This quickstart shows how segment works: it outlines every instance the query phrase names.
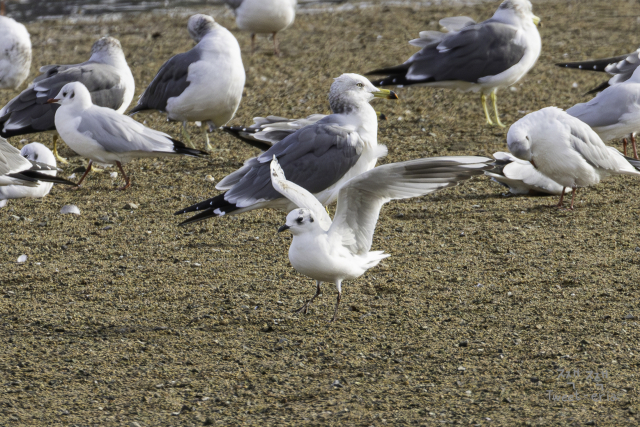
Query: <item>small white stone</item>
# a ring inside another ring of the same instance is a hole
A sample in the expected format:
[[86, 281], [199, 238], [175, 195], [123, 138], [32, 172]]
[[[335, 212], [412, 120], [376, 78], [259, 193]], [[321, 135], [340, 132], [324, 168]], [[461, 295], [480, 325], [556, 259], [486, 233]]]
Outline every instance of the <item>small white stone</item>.
[[205, 178], [206, 181], [211, 182], [215, 182], [215, 180], [213, 176], [211, 175], [207, 175]]
[[118, 177], [118, 173], [116, 172], [111, 172], [110, 174], [110, 178], [115, 179]]
[[66, 205], [61, 208], [60, 213], [63, 214], [71, 214], [80, 215], [81, 213], [79, 209], [76, 205]]
[[23, 263], [27, 261], [27, 255], [23, 254], [24, 255], [19, 256], [17, 260], [18, 263]]
[[578, 88], [578, 84], [579, 83], [575, 82], [572, 84], [572, 88]]
[[74, 172], [72, 175], [68, 176], [68, 179], [74, 179], [76, 178], [76, 174]]

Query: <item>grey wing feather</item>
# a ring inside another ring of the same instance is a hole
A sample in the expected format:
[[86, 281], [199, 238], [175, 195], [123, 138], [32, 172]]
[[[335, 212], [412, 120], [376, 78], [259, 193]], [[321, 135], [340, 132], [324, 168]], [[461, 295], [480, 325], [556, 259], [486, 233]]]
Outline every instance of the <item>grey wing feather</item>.
[[8, 143], [4, 138], [0, 137], [0, 176], [3, 175], [9, 174], [31, 169], [32, 163], [21, 155], [19, 150]]
[[570, 136], [570, 144], [589, 164], [596, 168], [600, 168], [608, 170], [617, 170], [619, 165], [618, 161], [611, 154], [610, 147], [607, 147], [593, 130], [586, 124], [581, 126], [570, 126], [571, 131]]
[[[116, 68], [102, 63], [87, 62], [78, 66], [70, 66], [62, 71], [58, 70], [47, 78], [35, 80], [33, 86], [25, 90], [6, 105], [0, 112], [0, 122], [4, 123], [5, 130], [1, 133], [8, 136], [41, 131], [55, 130], [55, 112], [59, 106], [58, 104], [47, 104], [47, 100], [56, 96], [65, 84], [77, 81], [82, 82], [90, 92], [94, 104], [113, 109], [118, 109], [122, 105], [125, 89], [120, 77]], [[47, 70], [47, 73], [51, 73], [53, 68]], [[22, 128], [27, 128], [25, 133]], [[17, 131], [12, 133], [11, 129]]]
[[282, 197], [271, 185], [270, 162], [275, 155], [288, 180], [304, 188], [311, 193], [317, 193], [335, 184], [358, 160], [363, 148], [363, 143], [357, 134], [335, 124], [321, 122], [295, 132], [273, 146], [260, 156], [248, 160], [242, 168], [223, 179], [215, 188], [222, 190], [229, 190], [225, 194], [225, 200], [240, 207], [245, 207], [261, 201], [276, 199]]
[[411, 64], [407, 74], [407, 80], [422, 80], [429, 82], [457, 80], [476, 83], [482, 77], [496, 75], [506, 70], [519, 62], [524, 55], [525, 47], [514, 42], [516, 29], [508, 25], [496, 22], [486, 21], [480, 24], [466, 26], [461, 31], [446, 34], [440, 43], [432, 43], [406, 61]]
[[150, 152], [155, 151], [166, 151], [166, 144], [171, 143], [169, 135], [148, 128], [131, 118], [120, 114], [112, 110], [94, 108], [83, 112], [77, 131], [97, 141], [106, 151], [117, 153], [140, 151]]
[[473, 156], [423, 158], [421, 159], [379, 166], [350, 180], [340, 189], [336, 213], [329, 234], [340, 236], [344, 245], [354, 253], [363, 254], [370, 250], [374, 232], [381, 206], [390, 200], [421, 196], [454, 185], [475, 175], [479, 175], [492, 168], [493, 159]]
[[458, 16], [454, 17], [450, 17], [444, 18], [439, 21], [439, 24], [449, 32], [458, 31], [467, 26], [476, 24], [475, 20], [469, 17], [465, 16]]
[[189, 66], [193, 63], [199, 61], [201, 57], [201, 53], [197, 46], [187, 52], [183, 53], [174, 56], [164, 63], [152, 81], [141, 96], [137, 104], [129, 113], [130, 114], [145, 110], [152, 109], [161, 111], [165, 111], [169, 98], [176, 97], [183, 93], [190, 83], [188, 79]]
[[640, 99], [640, 92], [637, 85], [622, 84], [612, 86], [599, 93], [596, 97], [586, 103], [580, 103], [566, 110], [568, 114], [579, 119], [593, 128], [614, 125], [618, 123], [624, 115], [637, 110], [637, 106]]

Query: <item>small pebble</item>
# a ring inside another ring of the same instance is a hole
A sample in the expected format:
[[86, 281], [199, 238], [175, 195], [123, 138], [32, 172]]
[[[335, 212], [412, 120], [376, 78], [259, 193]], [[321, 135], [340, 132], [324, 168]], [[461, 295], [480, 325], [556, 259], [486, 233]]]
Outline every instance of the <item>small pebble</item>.
[[115, 179], [118, 177], [118, 172], [111, 172], [110, 174], [110, 178]]
[[76, 205], [66, 205], [62, 207], [60, 213], [63, 214], [71, 214], [80, 215], [81, 213], [79, 209]]
[[134, 210], [139, 208], [139, 206], [137, 204], [129, 202], [130, 203], [125, 204], [124, 209], [127, 210]]
[[23, 263], [27, 261], [27, 255], [23, 254], [24, 255], [19, 256], [17, 260], [18, 263]]
[[212, 175], [207, 175], [205, 178], [206, 181], [211, 182], [215, 182], [215, 180]]

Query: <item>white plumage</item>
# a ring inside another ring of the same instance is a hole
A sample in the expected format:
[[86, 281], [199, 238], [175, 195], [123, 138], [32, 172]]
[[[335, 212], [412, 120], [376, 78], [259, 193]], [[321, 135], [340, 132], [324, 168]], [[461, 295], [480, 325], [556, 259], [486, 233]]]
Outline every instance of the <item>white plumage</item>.
[[321, 293], [320, 286], [323, 281], [335, 283], [338, 292], [336, 305], [332, 321], [336, 319], [341, 293], [342, 280], [356, 279], [389, 255], [379, 251], [370, 251], [375, 228], [382, 205], [392, 200], [421, 196], [451, 186], [474, 175], [481, 174], [492, 160], [484, 157], [469, 156], [428, 158], [380, 166], [355, 177], [340, 186], [335, 217], [332, 222], [322, 203], [308, 191], [296, 184], [287, 180], [274, 155], [270, 164], [272, 186], [298, 208], [289, 213], [285, 224], [278, 231], [291, 230], [293, 237], [289, 252], [290, 262], [297, 271], [317, 280], [317, 294], [298, 311], [306, 312], [310, 303]]
[[173, 139], [167, 134], [148, 128], [128, 116], [122, 115], [111, 109], [93, 105], [89, 91], [82, 83], [74, 82], [65, 84], [56, 98], [48, 101], [61, 104], [56, 112], [55, 121], [57, 132], [69, 147], [81, 156], [91, 160], [85, 173], [78, 184], [79, 185], [90, 170], [92, 162], [108, 165], [116, 164], [120, 169], [126, 184], [120, 189], [126, 189], [131, 185], [121, 165], [135, 158], [154, 157], [179, 154], [196, 155], [202, 153], [197, 150], [185, 148], [181, 142]]
[[510, 152], [520, 159], [531, 162], [542, 174], [564, 187], [557, 207], [561, 207], [565, 188], [572, 188], [572, 198], [570, 208], [572, 210], [576, 189], [598, 184], [600, 180], [612, 175], [640, 175], [639, 171], [630, 163], [634, 159], [627, 159], [615, 148], [606, 146], [599, 137], [587, 124], [556, 107], [548, 107], [527, 115], [511, 126], [507, 136], [507, 141]]
[[278, 47], [276, 36], [277, 32], [283, 31], [287, 28], [294, 22], [297, 0], [226, 0], [227, 4], [232, 7], [236, 16], [236, 23], [241, 30], [251, 33], [252, 51], [254, 47], [255, 34], [273, 34], [274, 49], [276, 54], [280, 53]]
[[11, 18], [4, 16], [0, 16], [0, 89], [17, 89], [29, 75], [31, 63], [31, 45], [30, 36], [25, 26]]
[[[239, 107], [245, 82], [245, 73], [239, 45], [234, 36], [225, 28], [216, 23], [211, 16], [199, 14], [191, 17], [188, 23], [188, 30], [191, 36], [198, 43], [190, 51], [174, 56], [163, 65], [140, 98], [138, 104], [131, 110], [130, 114], [152, 109], [166, 112], [168, 119], [182, 122], [185, 140], [192, 146], [186, 128], [187, 123], [196, 121], [207, 122], [210, 128], [222, 126], [232, 119]], [[211, 149], [206, 129], [203, 125], [207, 151]]]
[[[4, 207], [8, 199], [29, 198], [41, 198], [46, 196], [50, 191], [53, 185], [51, 182], [37, 182], [35, 186], [20, 184], [22, 185], [14, 185], [0, 186], [0, 207]], [[28, 160], [53, 166], [53, 170], [42, 170], [43, 174], [55, 177], [57, 173], [55, 169], [57, 165], [54, 154], [47, 147], [42, 144], [37, 142], [26, 144], [20, 151], [20, 155]]]
[[539, 172], [530, 162], [519, 159], [509, 153], [501, 152], [497, 152], [492, 155], [496, 159], [497, 167], [490, 171], [485, 171], [485, 175], [491, 177], [493, 181], [497, 182], [509, 188], [509, 192], [514, 195], [539, 195], [544, 194], [561, 195], [564, 187]]

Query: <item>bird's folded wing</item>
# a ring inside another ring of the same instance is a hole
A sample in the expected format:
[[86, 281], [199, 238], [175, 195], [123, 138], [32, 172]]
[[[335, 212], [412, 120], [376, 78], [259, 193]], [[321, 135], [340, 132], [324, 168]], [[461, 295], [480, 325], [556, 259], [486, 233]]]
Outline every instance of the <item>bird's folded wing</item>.
[[16, 173], [22, 171], [32, 169], [32, 163], [21, 155], [19, 150], [8, 143], [4, 138], [0, 137], [0, 176]]
[[524, 55], [525, 48], [516, 38], [517, 29], [512, 26], [497, 22], [486, 21], [480, 24], [468, 25], [457, 32], [447, 33], [439, 44], [431, 44], [411, 57], [407, 62], [412, 64], [407, 74], [408, 79], [431, 81], [457, 80], [469, 82], [477, 82], [481, 77], [497, 75], [518, 63]]
[[637, 175], [637, 171], [626, 161], [621, 153], [612, 151], [606, 146], [595, 132], [587, 125], [578, 122], [582, 126], [577, 126], [571, 125], [570, 143], [572, 148], [576, 150], [590, 165], [599, 168], [620, 173], [629, 172]]
[[640, 106], [640, 85], [630, 84], [622, 84], [612, 86], [601, 92], [594, 98], [586, 103], [579, 103], [565, 111], [569, 114], [581, 120], [593, 128], [614, 125], [623, 120], [625, 115], [630, 113], [637, 114], [638, 107]]
[[176, 97], [183, 93], [190, 83], [188, 80], [189, 66], [201, 59], [201, 51], [196, 47], [187, 52], [176, 55], [163, 64], [152, 81], [141, 96], [137, 104], [128, 114], [132, 114], [139, 111], [150, 109], [165, 111], [169, 98]]
[[370, 251], [374, 231], [381, 206], [390, 200], [421, 196], [454, 185], [475, 175], [479, 175], [492, 168], [493, 159], [474, 156], [452, 156], [428, 158], [380, 166], [351, 179], [340, 188], [336, 214], [329, 232], [332, 238], [339, 238], [344, 246], [348, 247], [353, 253], [361, 254]]
[[95, 106], [83, 112], [77, 130], [80, 133], [97, 141], [105, 151], [116, 153], [139, 151], [152, 152], [150, 151], [173, 152], [173, 144], [169, 135], [146, 127], [128, 116], [122, 115], [113, 110]]
[[293, 182], [312, 193], [316, 193], [326, 189], [336, 183], [358, 160], [363, 149], [363, 143], [358, 134], [345, 127], [329, 123], [322, 123], [324, 119], [314, 125], [308, 126], [288, 136], [257, 157], [246, 161], [243, 167], [224, 178], [215, 188], [226, 191], [225, 200], [240, 207], [246, 207], [258, 202], [275, 199], [281, 197], [271, 184], [269, 163], [275, 155], [288, 180]]
[[272, 187], [288, 199], [299, 208], [304, 208], [308, 209], [313, 213], [313, 217], [318, 220], [321, 227], [325, 231], [329, 230], [331, 223], [331, 219], [322, 205], [315, 196], [308, 191], [296, 184], [287, 180], [284, 173], [275, 156], [273, 156], [273, 160], [270, 164], [271, 178]]

